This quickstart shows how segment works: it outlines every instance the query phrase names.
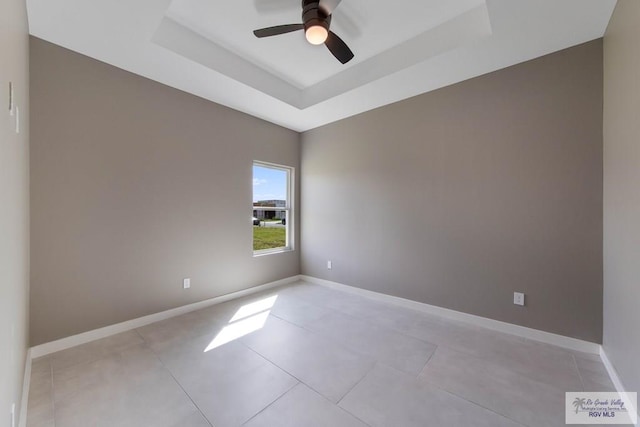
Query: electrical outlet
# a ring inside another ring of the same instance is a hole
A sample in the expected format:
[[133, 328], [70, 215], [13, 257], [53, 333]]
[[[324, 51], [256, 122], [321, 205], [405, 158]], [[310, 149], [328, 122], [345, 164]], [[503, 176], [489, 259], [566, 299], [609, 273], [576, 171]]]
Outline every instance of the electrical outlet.
[[518, 292], [514, 292], [514, 298], [513, 302], [515, 305], [524, 306], [525, 304], [525, 294], [523, 293]]
[[191, 280], [190, 278], [186, 278], [184, 279], [183, 280], [183, 289], [189, 289], [191, 285]]
[[333, 261], [329, 260], [327, 262], [327, 269], [330, 270], [332, 269], [332, 262]]

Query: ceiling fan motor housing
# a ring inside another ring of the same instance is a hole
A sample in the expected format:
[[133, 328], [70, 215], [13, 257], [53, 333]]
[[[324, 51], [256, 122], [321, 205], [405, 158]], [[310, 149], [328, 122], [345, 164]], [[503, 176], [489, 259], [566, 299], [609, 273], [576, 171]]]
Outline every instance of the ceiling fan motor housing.
[[330, 26], [331, 19], [331, 15], [327, 15], [319, 6], [319, 0], [302, 0], [302, 19], [304, 26], [305, 31], [311, 27], [316, 26], [320, 26], [324, 28], [328, 31]]

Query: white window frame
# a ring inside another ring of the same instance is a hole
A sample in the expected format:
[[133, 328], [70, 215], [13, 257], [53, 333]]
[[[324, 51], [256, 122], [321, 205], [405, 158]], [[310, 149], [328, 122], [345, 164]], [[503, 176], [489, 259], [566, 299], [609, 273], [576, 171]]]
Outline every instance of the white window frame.
[[[285, 246], [283, 247], [269, 249], [253, 250], [253, 257], [292, 251], [294, 250], [294, 234], [293, 234], [295, 218], [294, 211], [294, 198], [295, 168], [289, 166], [254, 160], [252, 163], [252, 178], [251, 182], [253, 182], [253, 166], [256, 166], [284, 171], [287, 175], [286, 204], [284, 207], [261, 207], [253, 206], [253, 186], [252, 189], [252, 199], [251, 197], [252, 212], [260, 210], [267, 211], [284, 211], [286, 220], [285, 229]], [[253, 248], [253, 235], [252, 233], [251, 247]]]

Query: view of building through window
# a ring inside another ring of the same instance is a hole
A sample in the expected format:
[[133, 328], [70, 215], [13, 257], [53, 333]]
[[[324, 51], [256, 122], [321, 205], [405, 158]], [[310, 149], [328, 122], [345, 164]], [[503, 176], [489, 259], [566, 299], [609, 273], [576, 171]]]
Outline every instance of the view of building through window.
[[291, 168], [255, 162], [253, 166], [253, 250], [258, 253], [283, 250], [290, 248], [289, 235], [290, 202], [289, 197]]

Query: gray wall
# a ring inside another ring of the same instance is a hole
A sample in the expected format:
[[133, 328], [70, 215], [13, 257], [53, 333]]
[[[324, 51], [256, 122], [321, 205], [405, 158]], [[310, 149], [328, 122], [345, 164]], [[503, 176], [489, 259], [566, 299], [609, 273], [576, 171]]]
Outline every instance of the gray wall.
[[637, 47], [640, 43], [640, 2], [633, 0], [619, 0], [604, 39], [604, 348], [619, 374], [627, 390], [640, 392], [640, 314], [638, 308], [640, 297], [640, 122], [638, 117], [640, 110], [640, 51]]
[[[599, 343], [602, 336], [602, 40], [598, 40], [369, 112], [304, 133], [302, 137], [302, 270], [303, 274]], [[526, 308], [512, 305], [514, 290], [527, 293]], [[333, 270], [326, 270], [326, 260], [333, 260]]]
[[[16, 417], [19, 412], [26, 351], [28, 346], [29, 245], [29, 123], [28, 32], [25, 0], [2, 0], [0, 6], [0, 290], [0, 425], [9, 425], [9, 414], [12, 403], [16, 403]], [[15, 133], [15, 117], [9, 116], [8, 105], [9, 81], [13, 82], [16, 104], [20, 111], [20, 134]]]
[[[299, 134], [187, 94], [58, 47], [38, 39], [31, 38], [31, 77], [32, 129], [31, 174], [32, 232], [31, 345], [37, 344], [122, 321], [228, 293], [278, 279], [299, 274], [299, 251], [253, 258], [251, 214], [252, 198], [252, 160], [261, 160], [299, 168]], [[184, 276], [193, 279], [190, 291], [181, 289]]]

